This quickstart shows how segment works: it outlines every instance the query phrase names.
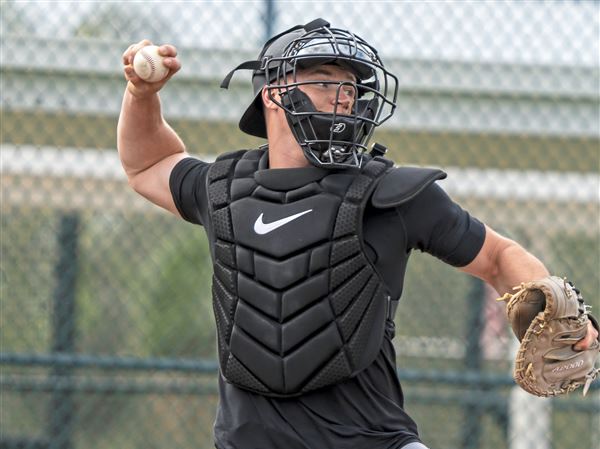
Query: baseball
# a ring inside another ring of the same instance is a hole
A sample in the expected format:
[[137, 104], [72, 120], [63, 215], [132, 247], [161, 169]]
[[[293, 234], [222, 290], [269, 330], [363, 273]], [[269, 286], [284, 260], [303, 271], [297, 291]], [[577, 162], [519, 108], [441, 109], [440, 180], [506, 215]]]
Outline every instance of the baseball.
[[163, 63], [164, 57], [158, 53], [158, 46], [145, 46], [136, 53], [133, 62], [133, 69], [140, 78], [147, 82], [157, 82], [163, 79], [168, 74], [169, 70]]

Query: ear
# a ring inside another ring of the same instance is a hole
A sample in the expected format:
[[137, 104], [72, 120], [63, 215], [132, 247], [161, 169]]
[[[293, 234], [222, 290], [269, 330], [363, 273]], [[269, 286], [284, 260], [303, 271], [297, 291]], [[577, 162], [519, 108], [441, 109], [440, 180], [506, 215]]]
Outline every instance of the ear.
[[274, 110], [279, 108], [276, 104], [271, 97], [279, 98], [276, 89], [270, 89], [265, 86], [261, 91], [261, 95], [264, 108]]

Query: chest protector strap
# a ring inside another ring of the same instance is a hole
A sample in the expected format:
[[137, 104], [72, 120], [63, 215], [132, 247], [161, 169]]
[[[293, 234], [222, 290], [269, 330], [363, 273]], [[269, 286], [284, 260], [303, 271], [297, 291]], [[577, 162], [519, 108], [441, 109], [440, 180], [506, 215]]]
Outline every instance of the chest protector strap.
[[[207, 179], [211, 214], [213, 261], [213, 305], [217, 326], [220, 372], [228, 382], [245, 389], [268, 396], [291, 397], [349, 379], [371, 364], [381, 349], [388, 310], [389, 296], [385, 285], [364, 252], [362, 240], [362, 224], [364, 209], [378, 181], [392, 165], [390, 161], [376, 157], [354, 172], [332, 172], [301, 186], [294, 185], [284, 190], [259, 184], [255, 174], [265, 150], [254, 150], [222, 156], [210, 167]], [[269, 228], [268, 233], [254, 223], [264, 227], [278, 221], [286, 225]]]

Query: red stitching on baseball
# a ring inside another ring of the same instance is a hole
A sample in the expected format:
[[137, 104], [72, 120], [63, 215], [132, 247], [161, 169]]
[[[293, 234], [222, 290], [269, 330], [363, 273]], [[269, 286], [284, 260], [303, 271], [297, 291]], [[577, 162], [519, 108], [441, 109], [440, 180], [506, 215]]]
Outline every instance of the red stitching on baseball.
[[148, 78], [152, 78], [153, 74], [154, 76], [155, 69], [155, 65], [153, 60], [151, 56], [146, 52], [144, 48], [142, 48], [141, 51], [142, 55], [146, 61], [150, 64], [151, 70], [151, 72]]

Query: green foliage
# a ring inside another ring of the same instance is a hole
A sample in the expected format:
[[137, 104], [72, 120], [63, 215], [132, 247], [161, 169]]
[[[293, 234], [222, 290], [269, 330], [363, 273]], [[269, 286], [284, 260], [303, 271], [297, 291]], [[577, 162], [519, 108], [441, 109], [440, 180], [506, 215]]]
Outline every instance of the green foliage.
[[148, 339], [147, 344], [154, 354], [171, 357], [196, 357], [215, 358], [215, 331], [210, 290], [212, 274], [212, 266], [208, 244], [202, 229], [196, 227], [192, 229], [181, 229], [181, 234], [172, 236], [173, 240], [162, 248], [161, 254], [157, 255], [157, 262], [161, 269], [160, 281], [149, 290], [149, 308], [146, 322]]
[[45, 210], [22, 208], [13, 208], [2, 212], [0, 224], [2, 235], [0, 242], [0, 295], [1, 299], [0, 316], [0, 339], [2, 351], [11, 352], [42, 352], [48, 349], [50, 337], [50, 317], [49, 313], [55, 285], [56, 241], [57, 214], [51, 210]]
[[135, 356], [193, 357], [213, 355], [214, 342], [213, 337], [214, 330], [210, 298], [210, 277], [211, 269], [208, 246], [202, 229], [176, 220], [172, 217], [153, 213], [149, 215], [141, 214], [89, 215], [86, 220], [87, 226], [81, 237], [82, 254], [78, 292], [80, 349], [94, 353], [117, 353]]

